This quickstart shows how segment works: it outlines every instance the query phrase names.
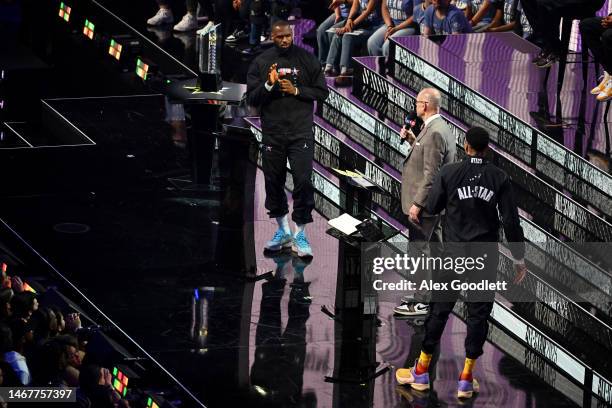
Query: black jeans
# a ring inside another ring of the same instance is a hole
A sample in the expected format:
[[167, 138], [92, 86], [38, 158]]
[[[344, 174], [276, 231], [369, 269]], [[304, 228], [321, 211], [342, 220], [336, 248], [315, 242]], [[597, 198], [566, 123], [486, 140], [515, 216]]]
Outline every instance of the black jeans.
[[[467, 333], [464, 344], [467, 358], [475, 359], [483, 354], [483, 348], [488, 332], [488, 318], [492, 310], [495, 293], [488, 291], [469, 293], [465, 304], [467, 308]], [[463, 275], [459, 275], [454, 272], [445, 273], [434, 276], [434, 282], [450, 283], [451, 280], [458, 279], [464, 282], [476, 282], [486, 278], [495, 282], [499, 255], [496, 243], [484, 244], [478, 244], [478, 249], [469, 248], [465, 249], [462, 244], [445, 243], [444, 257], [456, 258], [469, 256], [475, 258], [483, 256], [486, 252], [485, 269], [477, 274], [472, 271], [467, 272]], [[425, 321], [425, 337], [422, 344], [422, 350], [431, 355], [438, 346], [449, 316], [453, 309], [459, 296], [459, 291], [449, 291], [443, 292], [434, 291], [430, 305], [430, 310]]]
[[592, 52], [594, 56], [602, 65], [605, 71], [610, 74], [612, 73], [612, 28], [604, 29], [601, 25], [602, 18], [600, 17], [583, 19], [580, 23], [580, 30], [583, 42]]
[[596, 11], [602, 7], [604, 0], [565, 0], [561, 1], [557, 0], [521, 0], [525, 14], [534, 31], [534, 36], [542, 38], [543, 48], [556, 54], [561, 52], [560, 32], [559, 30], [561, 18], [565, 16], [574, 17], [578, 18], [589, 14], [594, 15]]
[[293, 179], [293, 207], [292, 220], [297, 224], [305, 224], [313, 221], [311, 213], [314, 208], [314, 190], [312, 184], [312, 178], [314, 150], [314, 141], [312, 132], [295, 134], [291, 133], [283, 134], [264, 134], [262, 150], [262, 163], [265, 180], [266, 197], [265, 206], [271, 218], [281, 217], [289, 213], [285, 187], [288, 159]]

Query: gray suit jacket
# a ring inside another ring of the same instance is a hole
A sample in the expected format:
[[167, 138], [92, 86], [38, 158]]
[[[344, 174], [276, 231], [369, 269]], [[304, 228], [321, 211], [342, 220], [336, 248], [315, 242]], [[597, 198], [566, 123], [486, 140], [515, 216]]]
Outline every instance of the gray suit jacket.
[[442, 166], [456, 161], [456, 141], [450, 129], [442, 117], [438, 117], [430, 122], [419, 134], [404, 161], [402, 173], [402, 184], [401, 199], [403, 213], [408, 214], [410, 207], [414, 204], [421, 207], [425, 207], [428, 195], [434, 180]]

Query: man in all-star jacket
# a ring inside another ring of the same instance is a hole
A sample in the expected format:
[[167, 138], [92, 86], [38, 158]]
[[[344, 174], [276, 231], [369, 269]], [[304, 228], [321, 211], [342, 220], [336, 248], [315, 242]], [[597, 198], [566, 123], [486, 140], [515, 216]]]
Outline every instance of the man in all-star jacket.
[[[445, 234], [444, 257], [470, 257], [474, 259], [483, 258], [485, 278], [495, 282], [499, 256], [498, 248], [500, 223], [499, 216], [513, 257], [516, 271], [515, 284], [520, 283], [526, 275], [524, 237], [513, 195], [510, 178], [504, 171], [496, 167], [484, 157], [490, 137], [484, 128], [474, 127], [467, 132], [464, 147], [468, 156], [465, 160], [442, 167], [429, 193], [426, 208], [432, 215], [446, 210], [444, 230]], [[467, 311], [466, 361], [458, 385], [458, 398], [471, 397], [478, 389], [478, 384], [471, 376], [477, 358], [482, 355], [488, 329], [487, 320], [492, 310], [494, 291], [473, 292], [481, 300], [473, 301], [468, 294]], [[396, 375], [398, 382], [414, 384], [421, 389], [429, 387], [427, 368], [433, 352], [439, 343], [448, 318], [453, 309], [458, 296], [458, 290], [438, 298], [434, 297], [430, 305], [430, 312], [425, 321], [425, 334], [418, 362], [414, 368], [397, 370]], [[460, 271], [440, 272], [435, 277], [437, 282], [461, 278]], [[465, 271], [465, 279], [475, 282], [471, 273], [477, 276], [478, 270]]]
[[[267, 242], [265, 250], [276, 251], [290, 246], [300, 256], [312, 256], [312, 251], [304, 231], [304, 225], [313, 221], [311, 213], [314, 208], [314, 193], [311, 181], [314, 149], [313, 124], [314, 101], [324, 101], [329, 94], [319, 62], [314, 55], [293, 44], [292, 29], [286, 21], [279, 21], [272, 26], [272, 39], [275, 46], [258, 56], [251, 64], [247, 78], [247, 88], [248, 104], [260, 108], [263, 138], [262, 155], [266, 194], [265, 205], [271, 218], [276, 218], [279, 227], [271, 241]], [[293, 177], [293, 208], [292, 219], [297, 225], [296, 236], [292, 236], [287, 217], [288, 207], [284, 189], [288, 159]]]

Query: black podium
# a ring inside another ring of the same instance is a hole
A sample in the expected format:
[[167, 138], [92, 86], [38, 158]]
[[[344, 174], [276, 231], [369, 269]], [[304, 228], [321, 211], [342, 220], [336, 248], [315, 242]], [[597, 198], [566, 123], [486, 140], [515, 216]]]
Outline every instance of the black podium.
[[221, 89], [217, 92], [204, 92], [199, 89], [198, 78], [184, 79], [180, 78], [174, 79], [170, 78], [159, 85], [159, 91], [167, 96], [171, 103], [183, 103], [186, 113], [191, 119], [191, 126], [187, 132], [188, 142], [191, 158], [192, 168], [190, 177], [170, 179], [174, 185], [183, 190], [207, 190], [211, 189], [210, 183], [215, 145], [215, 140], [222, 135], [221, 115], [228, 105], [239, 105], [246, 90], [246, 85], [224, 81]]

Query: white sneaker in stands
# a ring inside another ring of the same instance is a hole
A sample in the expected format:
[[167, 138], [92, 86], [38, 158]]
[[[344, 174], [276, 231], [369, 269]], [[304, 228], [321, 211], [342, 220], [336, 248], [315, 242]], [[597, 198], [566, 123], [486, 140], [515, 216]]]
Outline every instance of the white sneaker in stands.
[[197, 18], [193, 15], [189, 13], [188, 13], [183, 16], [183, 17], [179, 23], [174, 26], [174, 31], [184, 32], [189, 31], [191, 31], [197, 29]]
[[172, 11], [168, 9], [160, 8], [156, 14], [152, 17], [147, 20], [147, 24], [151, 26], [155, 26], [173, 23], [174, 19]]

